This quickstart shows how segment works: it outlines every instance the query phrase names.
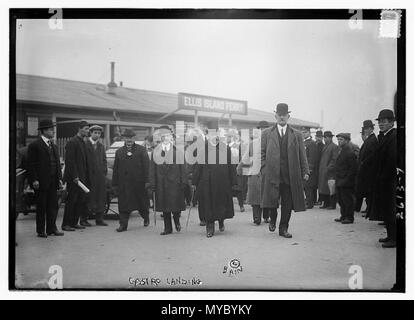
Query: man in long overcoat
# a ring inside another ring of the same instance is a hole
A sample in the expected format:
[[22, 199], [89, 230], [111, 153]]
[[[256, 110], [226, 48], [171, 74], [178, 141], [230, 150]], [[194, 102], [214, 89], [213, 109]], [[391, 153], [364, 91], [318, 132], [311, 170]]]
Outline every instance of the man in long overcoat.
[[[90, 189], [90, 177], [86, 147], [84, 139], [89, 134], [89, 124], [85, 121], [81, 121], [78, 126], [78, 133], [68, 141], [65, 147], [65, 159], [64, 180], [67, 184], [68, 195], [65, 207], [62, 225], [62, 229], [66, 231], [73, 231], [76, 229], [83, 229], [87, 226], [91, 226], [87, 220], [89, 212], [87, 206], [88, 198], [88, 194], [80, 187], [79, 183], [81, 183]], [[80, 225], [78, 223], [80, 217]]]
[[315, 196], [318, 183], [318, 167], [319, 163], [318, 146], [311, 136], [309, 127], [302, 127], [302, 133], [304, 140], [304, 145], [307, 159], [309, 167], [310, 176], [308, 181], [304, 181], [305, 199], [307, 209], [312, 209], [314, 206], [316, 200]]
[[380, 131], [378, 138], [379, 145], [375, 154], [375, 166], [376, 172], [374, 176], [375, 178], [373, 186], [372, 199], [372, 204], [368, 213], [369, 220], [377, 220], [384, 221], [387, 229], [387, 237], [379, 240], [384, 248], [391, 248], [396, 247], [396, 200], [397, 178], [397, 141], [396, 130], [394, 126], [395, 119], [393, 111], [388, 109], [381, 110], [377, 119]]
[[62, 178], [60, 164], [60, 160], [57, 147], [52, 141], [54, 134], [54, 128], [55, 124], [50, 120], [42, 120], [39, 124], [39, 130], [41, 134], [39, 138], [28, 146], [27, 166], [28, 172], [28, 181], [31, 187], [35, 190], [36, 206], [36, 230], [39, 237], [45, 238], [49, 235], [63, 236], [63, 233], [58, 230], [56, 226], [56, 220], [58, 209], [57, 191], [62, 185]]
[[375, 177], [375, 153], [378, 147], [378, 140], [374, 132], [374, 125], [371, 120], [365, 120], [363, 123], [362, 131], [365, 138], [360, 150], [359, 156], [358, 160], [359, 166], [357, 177], [356, 192], [357, 199], [361, 199], [366, 198], [367, 208], [366, 210], [368, 213], [371, 202], [371, 197], [372, 189]]
[[193, 168], [193, 178], [192, 183], [196, 190], [196, 195], [198, 202], [198, 208], [201, 219], [206, 221], [206, 233], [208, 238], [214, 236], [215, 221], [219, 221], [219, 231], [224, 232], [224, 220], [234, 217], [234, 210], [232, 194], [232, 190], [237, 187], [236, 169], [231, 163], [231, 153], [230, 149], [226, 144], [219, 140], [219, 135], [215, 132], [209, 131], [208, 136], [208, 141], [205, 142], [205, 163], [196, 163]]
[[90, 136], [86, 143], [86, 148], [88, 153], [90, 177], [91, 188], [89, 198], [89, 210], [95, 214], [96, 225], [101, 226], [107, 226], [103, 219], [107, 195], [106, 185], [107, 163], [104, 145], [99, 140], [103, 131], [103, 127], [96, 125], [90, 127]]
[[334, 220], [343, 224], [350, 224], [354, 222], [354, 193], [356, 177], [358, 166], [357, 159], [353, 148], [350, 143], [350, 133], [341, 133], [336, 136], [339, 144], [340, 149], [335, 164], [335, 180], [337, 199], [340, 206], [340, 210], [341, 214], [340, 218]]
[[321, 201], [319, 191], [318, 193], [319, 175], [319, 167], [323, 149], [324, 147], [323, 134], [322, 130], [317, 130], [315, 136], [315, 140], [317, 147], [317, 159], [316, 163], [317, 163], [315, 170], [315, 174], [317, 182], [317, 185], [315, 190], [314, 188], [314, 193], [315, 205], [321, 205]]
[[270, 208], [270, 216], [269, 231], [274, 232], [276, 228], [277, 209], [279, 206], [279, 199], [281, 199], [281, 218], [279, 226], [279, 235], [290, 239], [292, 236], [288, 231], [289, 222], [292, 210], [297, 212], [306, 210], [304, 197], [303, 180], [309, 180], [309, 170], [301, 132], [293, 128], [288, 125], [289, 115], [288, 105], [284, 103], [279, 103], [276, 108], [276, 118], [277, 124], [262, 131], [261, 144], [262, 204], [262, 208]]
[[184, 154], [173, 145], [173, 134], [171, 130], [168, 126], [162, 126], [157, 132], [161, 139], [161, 143], [156, 146], [152, 154], [152, 158], [150, 164], [149, 179], [150, 187], [155, 193], [155, 211], [163, 213], [164, 225], [164, 230], [160, 235], [167, 235], [173, 233], [171, 215], [173, 216], [176, 231], [180, 232], [181, 228], [180, 221], [180, 213], [186, 209], [185, 196], [184, 194], [186, 186], [188, 186], [188, 177], [184, 160]]
[[112, 184], [118, 197], [118, 203], [120, 222], [120, 226], [116, 230], [120, 232], [126, 231], [128, 227], [129, 216], [132, 211], [138, 210], [144, 220], [144, 227], [149, 226], [149, 201], [146, 189], [149, 185], [148, 181], [149, 167], [149, 159], [146, 148], [135, 143], [135, 132], [130, 129], [126, 129], [123, 133], [123, 138], [126, 144], [116, 151], [113, 171]]
[[323, 135], [325, 144], [322, 153], [319, 166], [318, 193], [319, 191], [321, 202], [322, 200], [323, 204], [320, 208], [325, 208], [336, 209], [336, 196], [331, 194], [328, 184], [328, 180], [334, 180], [334, 170], [335, 164], [339, 149], [339, 147], [332, 141], [333, 135], [331, 131], [325, 131]]

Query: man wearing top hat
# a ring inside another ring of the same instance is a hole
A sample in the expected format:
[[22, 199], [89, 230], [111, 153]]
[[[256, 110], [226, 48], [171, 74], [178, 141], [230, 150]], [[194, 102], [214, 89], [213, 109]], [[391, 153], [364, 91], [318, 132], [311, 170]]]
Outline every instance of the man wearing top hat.
[[309, 127], [302, 127], [302, 133], [304, 140], [304, 145], [310, 173], [309, 180], [304, 182], [305, 197], [306, 207], [308, 209], [313, 209], [316, 199], [315, 195], [318, 184], [318, 167], [319, 163], [318, 146], [311, 136]]
[[89, 128], [90, 136], [86, 142], [86, 147], [88, 154], [90, 177], [90, 185], [89, 206], [89, 210], [95, 214], [96, 225], [101, 226], [107, 226], [103, 219], [106, 201], [107, 192], [106, 187], [107, 163], [104, 145], [100, 142], [100, 138], [103, 132], [103, 128], [98, 125], [94, 125]]
[[292, 209], [296, 212], [306, 210], [303, 188], [303, 180], [307, 181], [309, 178], [309, 170], [301, 132], [293, 128], [288, 125], [289, 115], [288, 105], [284, 103], [277, 104], [275, 117], [278, 124], [263, 130], [261, 140], [262, 203], [262, 208], [270, 208], [270, 216], [269, 231], [274, 232], [276, 228], [277, 209], [279, 206], [279, 199], [281, 199], [281, 218], [279, 226], [279, 236], [290, 238], [293, 236], [288, 232], [289, 222]]
[[119, 232], [127, 231], [130, 212], [138, 210], [144, 220], [144, 227], [149, 226], [149, 201], [146, 189], [149, 185], [148, 181], [149, 165], [149, 158], [145, 147], [135, 143], [135, 131], [126, 128], [122, 135], [126, 144], [116, 151], [113, 170], [112, 183], [115, 193], [118, 197], [118, 203], [120, 222], [120, 226], [116, 230]]
[[334, 172], [335, 176], [335, 183], [337, 199], [340, 206], [340, 210], [341, 216], [334, 221], [339, 222], [343, 224], [352, 224], [354, 221], [354, 192], [356, 177], [358, 166], [357, 159], [352, 146], [350, 144], [351, 137], [349, 133], [341, 133], [336, 135], [338, 142], [340, 148], [335, 163], [335, 168]]
[[363, 143], [360, 149], [358, 160], [359, 167], [358, 170], [356, 188], [356, 195], [357, 199], [361, 199], [366, 198], [367, 207], [366, 211], [368, 212], [370, 206], [372, 189], [375, 177], [375, 165], [374, 167], [375, 159], [375, 153], [377, 149], [378, 145], [378, 141], [376, 136], [374, 132], [374, 123], [370, 120], [365, 120], [362, 127]]
[[325, 144], [322, 151], [319, 167], [318, 191], [319, 193], [320, 199], [324, 204], [319, 208], [326, 209], [336, 209], [336, 198], [334, 194], [331, 194], [330, 189], [328, 184], [328, 180], [334, 180], [334, 168], [339, 148], [336, 144], [332, 141], [333, 135], [331, 131], [325, 131], [323, 135]]
[[155, 202], [154, 207], [156, 211], [163, 213], [164, 225], [164, 230], [160, 235], [167, 235], [173, 232], [171, 217], [173, 218], [176, 231], [180, 232], [181, 228], [180, 219], [181, 211], [185, 211], [186, 207], [185, 198], [185, 189], [188, 185], [188, 176], [184, 160], [184, 153], [175, 147], [172, 130], [167, 126], [161, 126], [154, 135], [159, 136], [161, 143], [157, 145], [154, 149], [150, 163], [149, 180], [151, 190], [155, 192]]
[[85, 139], [88, 135], [89, 131], [89, 124], [85, 121], [79, 121], [77, 134], [68, 141], [65, 147], [65, 159], [64, 180], [67, 184], [68, 195], [65, 207], [62, 225], [62, 229], [66, 231], [73, 231], [76, 229], [83, 229], [87, 226], [92, 226], [87, 222], [88, 214], [87, 204], [88, 200], [88, 194], [85, 190], [81, 188], [81, 184], [85, 185], [89, 190], [90, 186], [90, 180], [86, 147], [85, 143]]
[[396, 247], [396, 199], [397, 177], [397, 141], [396, 130], [394, 126], [395, 119], [393, 111], [388, 109], [381, 110], [377, 119], [380, 132], [378, 136], [378, 147], [375, 154], [375, 178], [372, 193], [372, 201], [368, 213], [369, 220], [379, 220], [385, 222], [387, 233], [387, 237], [379, 240], [384, 248], [392, 248]]
[[28, 157], [27, 161], [28, 177], [29, 184], [35, 190], [36, 208], [36, 229], [38, 237], [47, 238], [48, 235], [63, 236], [63, 232], [59, 231], [56, 226], [56, 220], [58, 208], [57, 190], [62, 187], [62, 178], [60, 164], [60, 160], [57, 147], [52, 141], [55, 132], [54, 129], [55, 124], [50, 120], [42, 120], [39, 124], [40, 137], [28, 146]]

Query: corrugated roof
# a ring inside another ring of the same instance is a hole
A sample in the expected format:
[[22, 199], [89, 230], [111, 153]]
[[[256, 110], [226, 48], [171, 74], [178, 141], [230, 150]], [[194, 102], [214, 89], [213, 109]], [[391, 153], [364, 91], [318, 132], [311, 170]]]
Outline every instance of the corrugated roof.
[[[161, 116], [176, 110], [178, 105], [178, 95], [176, 94], [154, 91], [121, 87], [116, 88], [116, 94], [108, 94], [104, 85], [78, 81], [23, 74], [16, 74], [16, 97], [18, 101], [22, 101], [51, 104], [73, 108], [77, 106], [81, 108], [104, 109], [114, 111], [135, 112], [157, 114]], [[274, 119], [273, 113], [263, 111], [255, 109], [248, 108], [248, 115], [232, 115], [232, 119], [237, 121], [252, 122], [258, 122], [262, 120]], [[293, 118], [289, 121], [292, 125], [307, 126], [317, 128], [320, 124]], [[219, 118], [222, 114], [215, 113], [199, 112], [199, 117], [214, 117]], [[192, 115], [194, 111], [188, 110], [179, 110], [176, 114], [188, 115]]]

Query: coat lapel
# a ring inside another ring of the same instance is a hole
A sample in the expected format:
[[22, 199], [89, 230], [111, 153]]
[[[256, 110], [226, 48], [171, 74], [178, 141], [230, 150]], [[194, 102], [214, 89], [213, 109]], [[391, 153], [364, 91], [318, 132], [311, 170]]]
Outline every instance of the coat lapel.
[[294, 132], [291, 128], [291, 127], [287, 125], [286, 131], [288, 142], [288, 150], [294, 143], [295, 139]]
[[273, 127], [270, 132], [270, 136], [275, 145], [276, 149], [278, 150], [280, 148], [279, 141], [279, 137], [277, 129], [277, 125], [273, 126]]

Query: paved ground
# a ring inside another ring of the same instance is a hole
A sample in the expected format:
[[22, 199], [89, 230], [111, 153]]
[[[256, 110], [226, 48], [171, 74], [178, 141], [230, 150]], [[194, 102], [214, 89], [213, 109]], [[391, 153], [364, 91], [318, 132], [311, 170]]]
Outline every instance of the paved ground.
[[[363, 272], [363, 288], [369, 290], [389, 290], [395, 282], [396, 249], [382, 249], [377, 239], [385, 235], [384, 229], [375, 222], [366, 221], [358, 212], [354, 225], [343, 225], [333, 221], [339, 214], [338, 210], [314, 209], [292, 215], [290, 231], [293, 235], [293, 239], [286, 239], [268, 231], [268, 225], [253, 226], [251, 207], [246, 205], [246, 212], [240, 213], [237, 205], [234, 218], [226, 221], [226, 229], [224, 233], [217, 232], [213, 238], [205, 238], [205, 228], [199, 226], [197, 209], [192, 210], [188, 230], [184, 229], [188, 212], [183, 212], [181, 220], [183, 231], [167, 236], [159, 236], [164, 224], [158, 214], [156, 226], [151, 215], [151, 226], [144, 228], [142, 219], [136, 214], [132, 216], [128, 232], [120, 233], [114, 232], [119, 222], [108, 219], [109, 227], [90, 227], [83, 231], [67, 232], [61, 237], [36, 238], [34, 214], [21, 215], [17, 221], [16, 274], [16, 285], [20, 288], [48, 288], [49, 267], [56, 264], [62, 267], [64, 288], [96, 288], [153, 289], [157, 288], [178, 289], [251, 289], [282, 290], [286, 289], [349, 290], [349, 266], [360, 265]], [[60, 227], [63, 210], [60, 208], [58, 221]], [[238, 259], [241, 267], [235, 262], [230, 266], [232, 259]]]

